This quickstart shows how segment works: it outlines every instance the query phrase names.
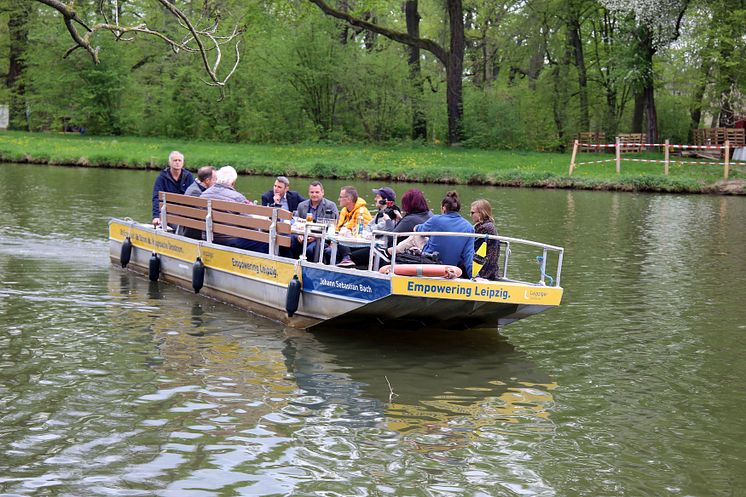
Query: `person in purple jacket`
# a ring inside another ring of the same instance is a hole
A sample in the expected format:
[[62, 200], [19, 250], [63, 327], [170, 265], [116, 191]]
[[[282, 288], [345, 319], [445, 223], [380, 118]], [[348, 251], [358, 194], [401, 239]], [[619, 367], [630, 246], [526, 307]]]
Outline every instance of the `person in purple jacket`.
[[172, 151], [169, 155], [169, 166], [162, 171], [156, 179], [154, 183], [152, 197], [152, 224], [156, 226], [160, 225], [160, 217], [159, 194], [162, 191], [171, 193], [184, 194], [186, 190], [194, 181], [192, 174], [187, 170], [183, 168], [184, 162], [184, 158], [183, 154], [177, 151]]
[[[474, 242], [472, 238], [468, 237], [440, 236], [430, 236], [422, 251], [431, 254], [438, 253], [441, 261], [445, 264], [461, 267], [464, 278], [470, 278], [472, 273], [472, 264], [474, 253]], [[461, 206], [457, 192], [449, 190], [441, 203], [441, 214], [432, 217], [423, 223], [415, 227], [416, 232], [441, 232], [474, 233], [474, 227], [459, 214]]]

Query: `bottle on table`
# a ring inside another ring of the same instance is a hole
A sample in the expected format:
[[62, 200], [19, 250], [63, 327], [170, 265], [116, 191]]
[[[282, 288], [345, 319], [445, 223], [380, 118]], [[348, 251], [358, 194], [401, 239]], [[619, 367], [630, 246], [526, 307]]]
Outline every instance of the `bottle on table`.
[[357, 226], [356, 235], [360, 237], [362, 237], [364, 229], [364, 221], [363, 214], [359, 213], [357, 221]]

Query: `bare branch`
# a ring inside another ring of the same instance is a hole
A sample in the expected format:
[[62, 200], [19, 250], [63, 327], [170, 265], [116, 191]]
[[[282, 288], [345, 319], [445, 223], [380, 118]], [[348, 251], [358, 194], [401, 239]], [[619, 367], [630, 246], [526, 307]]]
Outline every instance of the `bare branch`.
[[330, 6], [323, 0], [308, 0], [312, 3], [316, 5], [327, 15], [344, 21], [353, 26], [365, 29], [382, 35], [390, 39], [407, 45], [414, 46], [432, 53], [446, 67], [448, 63], [448, 55], [447, 50], [437, 43], [429, 39], [413, 37], [407, 33], [391, 30], [370, 22], [353, 16], [345, 12], [335, 9]]
[[[130, 26], [120, 25], [119, 6], [115, 4], [114, 23], [110, 22], [106, 12], [103, 0], [98, 5], [99, 15], [106, 21], [90, 27], [76, 14], [73, 0], [67, 3], [61, 0], [33, 0], [52, 8], [61, 14], [67, 29], [75, 44], [65, 52], [64, 57], [67, 57], [78, 48], [84, 49], [91, 57], [95, 64], [99, 63], [99, 47], [93, 45], [93, 36], [102, 31], [111, 32], [117, 41], [132, 41], [138, 33], [161, 39], [176, 53], [183, 52], [199, 54], [205, 71], [209, 77], [207, 84], [221, 88], [221, 100], [223, 93], [223, 87], [235, 72], [240, 60], [240, 36], [245, 30], [236, 26], [229, 35], [218, 35], [219, 19], [217, 15], [205, 28], [199, 28], [180, 10], [168, 0], [157, 0], [172, 16], [176, 18], [180, 27], [187, 32], [182, 41], [178, 41], [171, 36], [161, 31], [149, 28], [145, 22]], [[236, 62], [225, 77], [220, 78], [218, 74], [222, 60], [221, 44], [234, 43], [236, 55]], [[79, 27], [85, 29], [85, 34], [80, 34]], [[210, 52], [214, 52], [212, 63]], [[126, 33], [134, 36], [125, 37]], [[204, 40], [209, 40], [207, 46]]]

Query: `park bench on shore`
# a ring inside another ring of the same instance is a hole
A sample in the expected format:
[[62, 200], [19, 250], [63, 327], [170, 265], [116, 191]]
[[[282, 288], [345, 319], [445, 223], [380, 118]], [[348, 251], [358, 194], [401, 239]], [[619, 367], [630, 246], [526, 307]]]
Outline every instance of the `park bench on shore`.
[[163, 226], [170, 224], [205, 232], [205, 240], [211, 243], [215, 233], [269, 244], [269, 255], [278, 255], [280, 247], [291, 247], [291, 226], [289, 222], [292, 218], [292, 213], [283, 209], [189, 196], [165, 192], [160, 192], [161, 220]]

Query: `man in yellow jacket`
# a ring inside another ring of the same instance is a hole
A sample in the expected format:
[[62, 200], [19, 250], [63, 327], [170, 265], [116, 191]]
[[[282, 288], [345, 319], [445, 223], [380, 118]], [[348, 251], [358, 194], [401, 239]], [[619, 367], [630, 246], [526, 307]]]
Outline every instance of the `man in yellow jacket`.
[[356, 188], [352, 186], [346, 186], [341, 189], [339, 198], [340, 214], [337, 224], [337, 231], [346, 226], [351, 232], [355, 233], [357, 228], [359, 214], [363, 214], [363, 224], [366, 225], [371, 221], [372, 216], [366, 206], [366, 201], [358, 196]]
[[[366, 206], [366, 201], [358, 196], [356, 188], [352, 186], [346, 186], [341, 189], [338, 201], [341, 209], [337, 225], [337, 231], [344, 227], [348, 228], [352, 233], [356, 233], [360, 214], [363, 218], [363, 226], [367, 225], [371, 220], [372, 216]], [[341, 259], [337, 265], [341, 267], [355, 267], [355, 263], [350, 258], [351, 249], [344, 245], [339, 245], [337, 255], [337, 259]]]

